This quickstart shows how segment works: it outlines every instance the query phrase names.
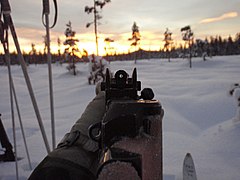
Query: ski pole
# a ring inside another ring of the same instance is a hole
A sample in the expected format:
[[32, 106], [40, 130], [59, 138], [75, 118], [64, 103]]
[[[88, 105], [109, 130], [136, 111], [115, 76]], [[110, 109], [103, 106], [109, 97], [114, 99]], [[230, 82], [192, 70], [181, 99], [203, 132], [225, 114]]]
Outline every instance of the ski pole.
[[14, 25], [10, 14], [11, 12], [10, 4], [9, 4], [8, 0], [0, 0], [1, 4], [2, 11], [4, 16], [4, 20], [6, 24], [10, 29], [13, 39], [15, 46], [17, 50], [18, 55], [21, 66], [25, 79], [29, 93], [35, 112], [39, 125], [43, 138], [47, 152], [48, 153], [50, 153], [50, 149], [49, 145], [45, 131], [40, 113], [35, 96], [33, 90], [29, 76], [27, 72], [27, 69], [26, 64], [23, 57], [18, 40]]
[[48, 66], [49, 84], [50, 103], [51, 120], [52, 136], [52, 148], [54, 149], [56, 146], [55, 129], [54, 109], [53, 91], [52, 73], [52, 65], [51, 67], [52, 61], [50, 45], [50, 35], [49, 18], [50, 11], [49, 8], [49, 0], [43, 0], [43, 15], [45, 18], [45, 24], [43, 23], [46, 29], [46, 33], [47, 49], [47, 54]]

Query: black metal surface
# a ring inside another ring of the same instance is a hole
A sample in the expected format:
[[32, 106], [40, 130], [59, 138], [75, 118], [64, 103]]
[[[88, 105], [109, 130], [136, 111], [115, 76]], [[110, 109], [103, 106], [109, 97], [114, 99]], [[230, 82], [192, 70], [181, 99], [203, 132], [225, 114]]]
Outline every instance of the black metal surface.
[[141, 90], [141, 82], [139, 81], [137, 81], [137, 75], [136, 68], [135, 68], [132, 75], [132, 78], [130, 78], [128, 74], [123, 70], [120, 70], [116, 72], [114, 78], [112, 78], [111, 79], [109, 70], [107, 68], [106, 77], [106, 82], [102, 82], [101, 85], [101, 90], [106, 92], [106, 102], [110, 101], [108, 100], [119, 99], [131, 99], [136, 100], [139, 98], [136, 92]]
[[12, 150], [12, 146], [8, 138], [1, 119], [1, 113], [0, 115], [0, 141], [3, 148], [5, 148], [4, 154], [0, 155], [0, 161], [15, 161], [15, 157], [13, 152]]

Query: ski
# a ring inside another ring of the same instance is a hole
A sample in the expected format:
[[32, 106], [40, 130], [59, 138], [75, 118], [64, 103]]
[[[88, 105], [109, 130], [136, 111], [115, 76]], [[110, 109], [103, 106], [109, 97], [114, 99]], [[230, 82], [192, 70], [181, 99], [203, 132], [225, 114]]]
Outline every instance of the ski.
[[197, 177], [195, 168], [194, 164], [193, 159], [190, 153], [187, 153], [184, 159], [183, 166], [183, 180], [197, 180]]

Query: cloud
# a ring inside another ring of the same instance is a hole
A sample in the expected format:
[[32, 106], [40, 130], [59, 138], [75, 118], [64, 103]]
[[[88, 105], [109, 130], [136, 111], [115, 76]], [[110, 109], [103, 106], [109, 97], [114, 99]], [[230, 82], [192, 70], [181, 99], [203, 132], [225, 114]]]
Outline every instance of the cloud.
[[209, 18], [201, 20], [200, 23], [210, 23], [220, 21], [231, 18], [237, 17], [238, 15], [238, 13], [236, 12], [229, 12], [227, 13], [226, 13], [218, 17]]

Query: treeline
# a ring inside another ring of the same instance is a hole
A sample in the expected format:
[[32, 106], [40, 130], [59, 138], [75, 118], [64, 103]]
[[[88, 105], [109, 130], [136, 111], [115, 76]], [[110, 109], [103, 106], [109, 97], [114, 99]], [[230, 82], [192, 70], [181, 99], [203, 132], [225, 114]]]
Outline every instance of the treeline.
[[[230, 35], [228, 38], [224, 39], [220, 36], [213, 37], [207, 38], [204, 40], [196, 39], [190, 48], [191, 48], [191, 57], [201, 57], [205, 55], [210, 56], [234, 55], [240, 54], [240, 33], [237, 33], [234, 39]], [[134, 52], [124, 54], [118, 53], [112, 54], [104, 57], [109, 61], [126, 60], [142, 59], [163, 58], [169, 58], [169, 56], [172, 58], [181, 58], [188, 57], [190, 52], [188, 47], [183, 44], [178, 47], [173, 46], [170, 52], [163, 49], [161, 49], [158, 51], [150, 51], [144, 50], [140, 48]], [[43, 53], [23, 53], [24, 58], [27, 64], [42, 64], [47, 63], [47, 55]], [[57, 53], [59, 54], [52, 54], [52, 63], [58, 62], [62, 63], [67, 62], [64, 54]], [[17, 53], [11, 53], [11, 64], [19, 64], [18, 56]], [[75, 62], [86, 62], [88, 61], [87, 57], [80, 58], [75, 55]], [[0, 54], [0, 65], [6, 64], [4, 57], [4, 54]]]
[[[34, 54], [30, 54], [26, 53], [23, 52], [23, 56], [25, 61], [27, 65], [32, 64], [43, 64], [47, 63], [47, 54], [38, 53]], [[15, 64], [20, 64], [18, 57], [18, 54], [14, 52], [10, 54], [11, 63], [12, 65]], [[61, 55], [56, 54], [52, 54], [52, 62], [54, 63], [61, 60], [62, 58], [63, 60], [63, 56]], [[0, 65], [6, 65], [5, 58], [4, 59], [4, 54], [1, 54], [0, 57]]]
[[[204, 40], [196, 39], [191, 47], [191, 56], [194, 57], [213, 56], [234, 55], [239, 55], [240, 53], [240, 33], [237, 33], [234, 39], [230, 35], [228, 38], [224, 39], [220, 36], [213, 37], [207, 38]], [[161, 49], [158, 51], [148, 51], [141, 49], [137, 51], [132, 53], [122, 54], [116, 54], [106, 57], [107, 58], [111, 61], [112, 60], [131, 60], [135, 58], [138, 59], [162, 58], [169, 58], [169, 56], [172, 58], [180, 58], [189, 57], [189, 47], [187, 47], [183, 44], [182, 43], [179, 47], [175, 47], [173, 46], [170, 52], [163, 49]]]

